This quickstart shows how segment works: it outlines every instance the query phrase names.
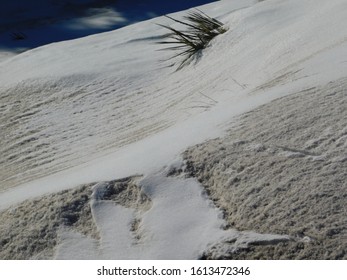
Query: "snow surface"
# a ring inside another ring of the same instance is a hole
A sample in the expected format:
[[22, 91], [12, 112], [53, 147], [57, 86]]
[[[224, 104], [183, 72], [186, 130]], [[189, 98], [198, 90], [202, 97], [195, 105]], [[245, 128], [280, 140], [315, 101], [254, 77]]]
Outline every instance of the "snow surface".
[[[101, 236], [99, 242], [68, 229], [63, 229], [60, 235], [60, 244], [55, 255], [55, 259], [170, 259], [195, 259], [199, 256], [210, 246], [223, 240], [237, 240], [234, 250], [257, 240], [263, 242], [277, 240], [289, 240], [291, 237], [271, 234], [257, 234], [253, 232], [240, 232], [233, 230], [223, 230], [224, 221], [221, 212], [213, 207], [203, 193], [200, 184], [194, 179], [186, 179], [168, 178], [164, 171], [147, 177], [140, 182], [142, 189], [152, 202], [151, 208], [147, 211], [139, 214], [135, 210], [116, 205], [111, 201], [102, 201], [98, 199], [107, 184], [101, 183], [95, 185], [91, 204], [92, 214]], [[135, 238], [131, 228], [135, 216], [141, 222]]]
[[[212, 2], [213, 0], [168, 1], [154, 0], [71, 0], [58, 1], [54, 0], [18, 0], [14, 1], [10, 0], [2, 0], [0, 3], [0, 61], [24, 51], [50, 43], [74, 39], [102, 32], [109, 31], [131, 24], [172, 12], [179, 11]], [[15, 39], [13, 34], [22, 34], [26, 37], [21, 40]]]
[[[199, 195], [199, 185], [189, 180], [160, 178], [154, 175], [171, 165], [187, 147], [222, 134], [234, 117], [277, 98], [315, 86], [321, 85], [345, 76], [347, 65], [341, 58], [347, 55], [347, 37], [346, 22], [347, 2], [342, 0], [325, 1], [273, 0], [263, 1], [237, 0], [233, 1], [218, 1], [198, 8], [225, 23], [229, 31], [215, 38], [199, 60], [176, 73], [162, 62], [171, 54], [159, 50], [155, 43], [167, 32], [155, 23], [178, 25], [162, 17], [125, 27], [115, 31], [40, 47], [0, 62], [1, 134], [1, 181], [0, 209], [4, 209], [24, 200], [86, 183], [110, 180], [138, 174], [148, 176], [143, 187], [152, 194], [153, 206], [143, 218], [146, 228], [155, 233], [142, 250], [133, 248], [126, 229], [133, 214], [132, 210], [102, 202], [93, 202], [93, 214], [102, 236], [101, 254], [95, 248], [95, 241], [68, 231], [63, 231], [57, 258], [152, 258], [195, 258], [204, 247], [225, 237], [217, 210]], [[176, 243], [186, 246], [187, 251], [176, 252]], [[168, 224], [164, 213], [168, 210], [174, 222]], [[186, 12], [180, 12], [172, 15], [180, 19]], [[193, 229], [185, 227], [196, 219]], [[183, 198], [189, 194], [195, 198], [190, 201]], [[111, 239], [116, 232], [120, 240]], [[200, 211], [190, 212], [194, 205]], [[187, 192], [177, 190], [187, 186]], [[206, 228], [206, 235], [201, 234], [202, 228]], [[162, 253], [162, 245], [167, 253]]]

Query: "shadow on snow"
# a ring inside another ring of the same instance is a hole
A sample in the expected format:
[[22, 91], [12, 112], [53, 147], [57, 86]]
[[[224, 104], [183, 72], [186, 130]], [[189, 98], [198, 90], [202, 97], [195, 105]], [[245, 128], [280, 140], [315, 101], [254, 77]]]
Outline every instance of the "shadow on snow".
[[16, 52], [20, 52], [50, 43], [78, 38], [102, 32], [109, 31], [131, 24], [158, 16], [183, 10], [212, 2], [215, 0], [192, 0], [188, 1], [184, 0], [169, 1], [155, 0], [84, 0], [67, 0], [63, 1], [49, 0], [35, 0], [31, 1], [23, 0], [2, 0], [0, 3], [0, 51]]

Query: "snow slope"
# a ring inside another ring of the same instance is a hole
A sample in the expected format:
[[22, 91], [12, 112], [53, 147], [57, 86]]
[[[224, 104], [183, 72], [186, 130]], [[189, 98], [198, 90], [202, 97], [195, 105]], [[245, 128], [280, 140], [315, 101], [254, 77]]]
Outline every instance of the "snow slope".
[[[193, 240], [206, 220], [212, 223], [207, 233], [197, 244], [191, 241], [186, 254], [162, 255], [156, 251], [161, 245], [153, 245], [153, 255], [147, 249], [127, 256], [143, 258], [197, 258], [205, 247], [227, 234], [221, 230], [222, 222], [213, 206], [206, 203], [206, 198], [196, 197], [198, 183], [176, 179], [172, 182], [161, 174], [158, 187], [156, 174], [166, 166], [171, 166], [187, 147], [222, 134], [234, 117], [277, 98], [346, 77], [346, 22], [347, 2], [340, 0], [326, 1], [270, 0], [264, 1], [237, 0], [216, 2], [198, 8], [225, 23], [229, 31], [215, 38], [203, 52], [200, 59], [176, 73], [163, 61], [172, 54], [160, 51], [156, 43], [167, 32], [154, 23], [177, 25], [162, 17], [132, 25], [115, 31], [48, 45], [23, 53], [0, 63], [1, 137], [0, 209], [4, 209], [27, 199], [93, 182], [107, 181], [135, 175], [144, 175], [153, 187], [152, 200], [163, 206], [140, 215], [148, 232], [164, 232], [166, 242], [170, 231], [173, 237], [193, 217], [185, 217], [185, 211], [176, 217], [173, 228], [163, 224], [159, 229], [151, 219], [158, 221], [162, 219], [156, 212], [162, 213], [166, 207], [176, 213], [177, 209], [167, 201], [174, 197], [182, 201], [182, 209], [189, 209], [191, 202], [202, 206], [200, 222], [182, 239]], [[119, 232], [128, 248], [109, 247], [120, 254], [100, 253], [92, 246], [93, 242], [64, 231], [61, 246], [56, 257], [73, 258], [72, 251], [65, 251], [71, 237], [79, 248], [92, 248], [87, 257], [123, 258], [131, 246], [123, 226]], [[131, 210], [114, 205], [93, 203], [94, 217], [105, 217], [105, 211], [126, 227], [134, 214]], [[186, 201], [171, 189], [183, 185], [196, 194]], [[103, 220], [100, 232], [102, 236], [115, 230], [112, 221]], [[162, 240], [159, 234], [152, 242], [159, 244]], [[172, 15], [180, 19], [186, 12], [180, 12]]]
[[148, 0], [137, 1], [131, 0], [66, 0], [62, 1], [50, 0], [18, 0], [14, 1], [8, 0], [2, 0], [0, 3], [0, 61], [27, 50], [51, 43], [78, 38], [102, 32], [109, 31], [131, 24], [165, 14], [212, 2], [208, 0], [172, 1]]

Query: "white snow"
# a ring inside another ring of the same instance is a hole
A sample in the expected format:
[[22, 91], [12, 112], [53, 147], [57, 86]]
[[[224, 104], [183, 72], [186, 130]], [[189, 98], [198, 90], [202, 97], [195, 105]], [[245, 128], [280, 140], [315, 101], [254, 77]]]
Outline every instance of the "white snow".
[[[155, 44], [166, 31], [155, 23], [173, 24], [163, 17], [132, 25], [118, 30], [69, 41], [56, 43], [34, 49], [0, 62], [1, 130], [6, 133], [2, 139], [0, 150], [2, 154], [0, 180], [3, 191], [0, 195], [0, 210], [27, 199], [92, 182], [99, 182], [138, 174], [146, 177], [140, 184], [153, 201], [153, 206], [149, 211], [141, 214], [144, 232], [144, 243], [135, 245], [129, 231], [129, 226], [134, 216], [134, 210], [96, 200], [92, 202], [93, 216], [101, 234], [100, 243], [62, 228], [58, 258], [195, 258], [207, 247], [233, 234], [239, 236], [236, 232], [226, 232], [221, 229], [223, 222], [218, 212], [201, 193], [201, 186], [192, 179], [174, 179], [159, 175], [163, 168], [175, 162], [187, 147], [222, 134], [234, 117], [277, 98], [326, 83], [346, 75], [347, 35], [346, 22], [347, 2], [343, 0], [288, 1], [280, 0], [273, 1], [225, 0], [198, 7], [203, 11], [225, 23], [229, 31], [217, 37], [203, 53], [201, 59], [177, 72], [160, 61], [170, 57], [170, 53], [159, 51], [160, 46]], [[108, 24], [100, 21], [89, 20], [85, 24]], [[172, 16], [179, 18], [185, 14], [184, 10]]]
[[[102, 201], [98, 200], [106, 184], [100, 183], [95, 186], [91, 203], [93, 217], [101, 236], [98, 245], [94, 240], [66, 229], [61, 232], [61, 241], [55, 257], [59, 259], [168, 259], [196, 259], [210, 246], [224, 240], [237, 240], [231, 249], [246, 247], [249, 242], [260, 241], [266, 242], [276, 239], [287, 240], [291, 237], [278, 235], [260, 234], [249, 232], [240, 233], [234, 230], [222, 230], [224, 222], [220, 211], [214, 208], [202, 192], [202, 188], [195, 179], [187, 179], [167, 178], [165, 172], [162, 172], [148, 176], [139, 183], [143, 190], [153, 203], [150, 209], [143, 213], [137, 213], [133, 210], [117, 205], [110, 201]], [[141, 221], [138, 230], [140, 240], [136, 239], [130, 229], [135, 218]]]
[[[140, 1], [118, 0], [66, 0], [62, 1], [50, 0], [33, 0], [29, 1], [25, 0], [2, 0], [0, 3], [0, 61], [4, 60], [19, 53], [50, 43], [74, 39], [102, 32], [113, 30], [121, 27], [165, 14], [171, 12], [181, 10], [211, 2], [211, 0], [172, 1], [144, 0]], [[16, 38], [15, 34], [23, 34], [25, 38], [20, 39]]]

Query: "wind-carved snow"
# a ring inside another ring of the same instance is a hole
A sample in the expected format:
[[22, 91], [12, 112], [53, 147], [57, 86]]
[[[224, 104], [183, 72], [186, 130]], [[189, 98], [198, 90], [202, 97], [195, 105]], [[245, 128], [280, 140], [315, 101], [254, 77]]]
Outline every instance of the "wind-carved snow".
[[[148, 175], [139, 184], [151, 201], [150, 207], [142, 210], [99, 199], [105, 184], [97, 184], [91, 204], [94, 222], [98, 228], [100, 239], [93, 239], [65, 228], [61, 229], [57, 258], [197, 258], [209, 247], [218, 255], [223, 250], [236, 250], [252, 243], [278, 242], [286, 237], [223, 230], [221, 214], [204, 196], [198, 183], [193, 179], [175, 178], [152, 172], [160, 169], [188, 147], [219, 136], [229, 129], [234, 117], [280, 97], [294, 93], [308, 91], [346, 76], [347, 38], [346, 19], [347, 2], [343, 0], [323, 1], [256, 1], [237, 0], [233, 1], [220, 1], [201, 7], [202, 11], [225, 22], [229, 31], [215, 38], [203, 52], [201, 59], [176, 73], [158, 62], [169, 58], [170, 54], [158, 51], [158, 44], [153, 44], [165, 34], [156, 23], [165, 23], [164, 17], [111, 32], [72, 41], [66, 41], [35, 49], [6, 60], [0, 63], [0, 128], [1, 134], [0, 141], [0, 209], [3, 210], [27, 199], [93, 182], [118, 179], [137, 174]], [[307, 154], [306, 148], [287, 145], [279, 150], [286, 159], [302, 157], [319, 162], [325, 154]], [[331, 159], [337, 162], [346, 162], [346, 155], [340, 154]], [[345, 135], [341, 135], [336, 144], [345, 145]], [[261, 151], [264, 147], [254, 146], [249, 148]], [[185, 13], [177, 13], [177, 19]]]
[[[227, 112], [233, 112], [244, 106], [245, 97], [250, 99], [246, 103], [254, 102], [255, 106], [287, 94], [324, 83], [344, 75], [347, 64], [340, 59], [346, 56], [345, 1], [337, 0], [315, 4], [297, 1], [221, 1], [201, 7], [204, 12], [225, 22], [228, 32], [216, 37], [204, 51], [201, 59], [176, 73], [161, 62], [172, 55], [166, 52], [159, 52], [157, 43], [166, 31], [154, 23], [166, 23], [166, 19], [162, 17], [107, 33], [45, 46], [29, 51], [2, 62], [0, 66], [0, 128], [5, 137], [0, 137], [0, 187], [1, 191], [82, 164], [158, 133], [199, 115], [203, 123], [215, 115], [220, 125], [225, 121]], [[195, 134], [199, 138], [204, 128], [199, 128]], [[181, 12], [175, 15], [179, 18], [185, 13]], [[340, 32], [331, 32], [332, 28]]]
[[[98, 241], [74, 232], [70, 229], [63, 228], [60, 233], [60, 241], [55, 258], [60, 259], [195, 259], [201, 257], [206, 249], [213, 246], [218, 247], [217, 252], [223, 252], [247, 247], [250, 243], [260, 243], [284, 241], [290, 240], [289, 236], [265, 234], [259, 234], [251, 232], [238, 232], [234, 230], [223, 230], [224, 222], [221, 211], [214, 207], [202, 191], [202, 187], [195, 179], [189, 178], [166, 177], [163, 171], [143, 179], [139, 183], [143, 192], [151, 199], [151, 206], [149, 210], [138, 213], [133, 209], [118, 205], [111, 201], [100, 200], [108, 183], [99, 183], [94, 186], [91, 202], [92, 215], [99, 231], [100, 237]], [[139, 222], [136, 226], [136, 237], [132, 226], [135, 220]], [[233, 240], [233, 244], [231, 246], [229, 240]]]

